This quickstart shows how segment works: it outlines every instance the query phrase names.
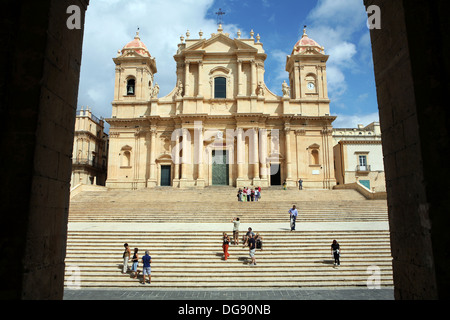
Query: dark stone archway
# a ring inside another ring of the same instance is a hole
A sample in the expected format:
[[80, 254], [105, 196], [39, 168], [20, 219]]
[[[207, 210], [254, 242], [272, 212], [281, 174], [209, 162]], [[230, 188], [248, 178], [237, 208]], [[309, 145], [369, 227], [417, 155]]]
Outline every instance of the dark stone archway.
[[83, 36], [83, 30], [68, 30], [66, 23], [69, 16], [66, 12], [69, 5], [78, 5], [81, 9], [81, 18], [84, 26], [84, 14], [88, 4], [87, 0], [25, 0], [21, 1], [4, 0], [0, 12], [0, 60], [2, 64], [0, 76], [0, 107], [2, 119], [0, 164], [2, 168], [0, 193], [1, 197], [0, 276], [1, 287], [0, 299], [63, 299], [64, 263], [66, 240], [73, 137], [78, 90]]
[[365, 6], [376, 5], [381, 8], [381, 29], [371, 29], [371, 37], [382, 137], [393, 260], [395, 299], [426, 299], [449, 298], [449, 276], [450, 258], [449, 237], [450, 197], [448, 183], [450, 176], [448, 165], [449, 143], [449, 104], [447, 96], [450, 91], [449, 82], [449, 34], [448, 1], [365, 0]]
[[[1, 284], [0, 299], [62, 299], [64, 288], [64, 272], [73, 134], [78, 91], [83, 36], [84, 16], [89, 0], [4, 0], [1, 13], [0, 58], [2, 65], [0, 76], [0, 109], [2, 118], [1, 151], [1, 195], [0, 278]], [[375, 4], [381, 8], [381, 30], [372, 30], [371, 34], [385, 161], [394, 273], [395, 295], [397, 299], [432, 299], [449, 297], [449, 225], [450, 199], [447, 183], [450, 177], [446, 153], [449, 148], [447, 95], [449, 91], [449, 40], [446, 1], [366, 0], [365, 5]], [[82, 30], [69, 30], [66, 25], [68, 7], [75, 4], [81, 8]]]

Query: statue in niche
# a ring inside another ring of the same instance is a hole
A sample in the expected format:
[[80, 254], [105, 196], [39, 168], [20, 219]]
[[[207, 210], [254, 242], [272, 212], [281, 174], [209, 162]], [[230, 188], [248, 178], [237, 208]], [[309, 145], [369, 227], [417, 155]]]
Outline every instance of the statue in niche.
[[174, 97], [176, 98], [181, 97], [182, 97], [183, 93], [183, 85], [181, 81], [182, 80], [178, 80], [177, 87], [177, 89]]
[[164, 150], [165, 153], [169, 153], [170, 149], [171, 143], [170, 139], [166, 138], [165, 138], [163, 142], [163, 146]]
[[290, 88], [287, 84], [285, 80], [282, 85], [282, 90], [284, 98], [285, 97], [289, 97], [290, 95]]
[[264, 88], [261, 81], [260, 81], [257, 87], [256, 92], [257, 96], [264, 96]]
[[151, 97], [153, 98], [157, 98], [160, 89], [158, 84], [156, 83], [152, 90], [152, 92]]

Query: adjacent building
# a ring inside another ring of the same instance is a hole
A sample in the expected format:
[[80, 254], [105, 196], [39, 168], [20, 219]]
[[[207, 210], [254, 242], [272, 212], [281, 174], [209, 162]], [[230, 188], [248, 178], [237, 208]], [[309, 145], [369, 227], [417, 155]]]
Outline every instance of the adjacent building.
[[378, 122], [373, 122], [365, 127], [359, 124], [357, 128], [335, 128], [333, 132], [334, 143], [335, 145], [333, 149], [336, 175], [336, 183], [340, 185], [358, 182], [372, 191], [379, 192], [386, 192], [382, 146], [380, 126]]
[[104, 120], [94, 116], [89, 108], [82, 109], [78, 110], [76, 116], [74, 140], [73, 149], [71, 186], [72, 188], [79, 184], [98, 185], [105, 185], [107, 174], [108, 140], [108, 136], [105, 132], [104, 124]]

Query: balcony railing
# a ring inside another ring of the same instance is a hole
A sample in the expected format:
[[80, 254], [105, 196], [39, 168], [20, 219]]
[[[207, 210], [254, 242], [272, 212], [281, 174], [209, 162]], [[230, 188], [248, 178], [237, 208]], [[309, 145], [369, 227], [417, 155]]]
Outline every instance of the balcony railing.
[[107, 166], [100, 163], [95, 163], [94, 160], [86, 159], [72, 159], [72, 164], [75, 165], [84, 166], [88, 166], [99, 169], [106, 172]]
[[371, 169], [370, 165], [364, 165], [366, 166], [358, 165], [357, 164], [356, 171], [359, 172], [367, 172], [371, 171]]

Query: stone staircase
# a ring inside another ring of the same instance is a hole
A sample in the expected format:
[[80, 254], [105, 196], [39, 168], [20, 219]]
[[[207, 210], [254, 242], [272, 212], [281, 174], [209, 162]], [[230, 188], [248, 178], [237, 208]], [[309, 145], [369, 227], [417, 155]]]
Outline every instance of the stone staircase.
[[[304, 231], [272, 230], [253, 230], [264, 237], [263, 249], [256, 252], [257, 266], [249, 266], [248, 249], [240, 245], [230, 245], [230, 257], [226, 262], [222, 256], [221, 237], [223, 231], [232, 236], [230, 218], [238, 215], [245, 223], [244, 228], [251, 223], [265, 223], [286, 222], [287, 211], [295, 202], [301, 213], [298, 223], [309, 222], [327, 226], [331, 222], [345, 222], [369, 224], [387, 220], [386, 201], [368, 201], [352, 190], [264, 190], [261, 202], [244, 203], [238, 202], [233, 188], [222, 188], [203, 190], [177, 190], [160, 188], [153, 190], [91, 192], [81, 193], [72, 199], [69, 214], [69, 225], [79, 223], [93, 227], [83, 230], [69, 227], [66, 261], [66, 284], [70, 283], [74, 268], [79, 272], [80, 285], [84, 288], [130, 288], [144, 286], [130, 276], [121, 274], [123, 243], [128, 242], [132, 251], [137, 246], [141, 257], [147, 249], [152, 257], [152, 283], [151, 288], [230, 288], [250, 288], [343, 287], [366, 286], [370, 276], [376, 271], [379, 276], [381, 286], [392, 286], [392, 262], [388, 230], [375, 228], [371, 230], [336, 230], [324, 228]], [[171, 223], [184, 223], [195, 222], [207, 224], [228, 223], [229, 230], [195, 230], [183, 231], [161, 230], [155, 231], [131, 230], [124, 227], [132, 223], [144, 224]], [[340, 267], [334, 268], [330, 247], [333, 238], [339, 241], [342, 251]], [[108, 230], [108, 224], [115, 224], [114, 231]], [[240, 238], [245, 233], [241, 227]], [[142, 270], [141, 262], [138, 269]]]
[[244, 221], [251, 223], [258, 222], [263, 223], [286, 222], [289, 208], [295, 203], [300, 213], [299, 221], [321, 222], [328, 221], [387, 221], [387, 206], [385, 200], [376, 200], [368, 201], [358, 193], [353, 190], [274, 190], [267, 190], [262, 192], [262, 199], [257, 202], [238, 202], [234, 188], [214, 188], [200, 191], [192, 190], [163, 189], [130, 191], [90, 192], [79, 195], [71, 201], [70, 212], [70, 222], [150, 222], [154, 223], [167, 222], [189, 222], [222, 223], [229, 222], [232, 217], [238, 216]]

